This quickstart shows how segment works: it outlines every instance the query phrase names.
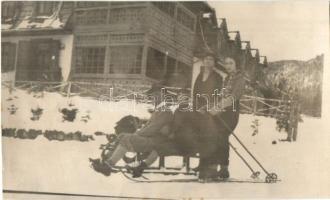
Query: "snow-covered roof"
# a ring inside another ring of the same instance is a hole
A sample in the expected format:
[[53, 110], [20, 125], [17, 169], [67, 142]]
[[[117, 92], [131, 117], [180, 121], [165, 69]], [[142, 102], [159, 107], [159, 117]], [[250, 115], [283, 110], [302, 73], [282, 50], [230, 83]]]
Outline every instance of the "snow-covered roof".
[[12, 28], [13, 24], [1, 24], [1, 30], [7, 30]]
[[213, 13], [203, 13], [203, 18], [210, 18], [212, 14]]
[[250, 43], [248, 42], [241, 42], [241, 49], [243, 50], [247, 50], [245, 49], [250, 48]]
[[72, 14], [72, 9], [73, 4], [69, 2], [58, 2], [55, 9], [52, 14], [48, 16], [40, 15], [34, 15], [32, 9], [35, 2], [23, 2], [22, 7], [19, 13], [16, 13], [13, 17], [8, 19], [8, 21], [3, 22], [2, 27], [1, 25], [1, 30], [6, 32], [21, 31], [49, 30], [62, 30], [65, 26], [69, 19]]
[[40, 16], [39, 18], [39, 15], [37, 19], [31, 20], [31, 17], [27, 17], [20, 22], [19, 22], [15, 28], [16, 29], [38, 29], [47, 28], [60, 29], [64, 27], [64, 23], [60, 21], [59, 17], [49, 16], [51, 17]]
[[251, 49], [251, 53], [253, 57], [256, 57], [258, 54], [258, 49]]
[[260, 56], [260, 58], [259, 63], [262, 64], [266, 64], [267, 66], [267, 57], [265, 56]]
[[235, 40], [237, 33], [238, 32], [228, 32], [229, 38], [231, 40]]

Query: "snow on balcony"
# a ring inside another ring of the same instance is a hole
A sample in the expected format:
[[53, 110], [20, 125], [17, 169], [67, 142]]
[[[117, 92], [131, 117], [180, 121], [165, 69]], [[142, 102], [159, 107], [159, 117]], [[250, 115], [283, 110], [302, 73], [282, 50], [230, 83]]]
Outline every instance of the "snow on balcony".
[[21, 22], [19, 22], [15, 29], [39, 29], [48, 28], [57, 29], [61, 29], [64, 27], [64, 23], [60, 21], [59, 17], [47, 16], [38, 16], [37, 18], [33, 18], [29, 17], [24, 18]]

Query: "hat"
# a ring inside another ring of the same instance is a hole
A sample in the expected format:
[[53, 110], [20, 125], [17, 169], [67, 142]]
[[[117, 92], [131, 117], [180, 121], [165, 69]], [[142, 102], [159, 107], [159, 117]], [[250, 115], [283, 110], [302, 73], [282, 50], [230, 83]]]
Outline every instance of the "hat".
[[210, 56], [216, 59], [217, 58], [215, 53], [214, 52], [209, 50], [205, 50], [202, 55], [203, 58], [206, 58], [204, 57]]

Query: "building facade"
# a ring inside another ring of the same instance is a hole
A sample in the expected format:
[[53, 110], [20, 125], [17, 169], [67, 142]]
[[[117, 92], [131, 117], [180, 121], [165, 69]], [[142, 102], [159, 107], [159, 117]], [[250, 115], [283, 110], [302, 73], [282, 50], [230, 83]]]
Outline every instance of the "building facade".
[[255, 65], [260, 62], [251, 53], [251, 48], [249, 42], [245, 48], [238, 31], [228, 31], [226, 19], [217, 19], [215, 11], [205, 2], [103, 2], [91, 1], [71, 2], [39, 1], [11, 1], [2, 3], [2, 25], [1, 29], [2, 39], [2, 73], [11, 76], [16, 81], [51, 81], [55, 82], [68, 81], [131, 85], [150, 85], [157, 81], [164, 80], [168, 85], [178, 87], [191, 87], [201, 64], [199, 58], [204, 51], [215, 51], [219, 57], [231, 56], [237, 59], [242, 69], [253, 77]]
[[171, 79], [172, 76], [185, 75], [185, 80], [180, 79], [182, 87], [190, 87], [194, 52], [198, 35], [195, 33], [201, 29], [197, 25], [199, 15], [204, 12], [209, 12], [213, 10], [205, 3], [199, 2], [194, 3], [176, 2], [46, 2], [40, 1], [36, 2], [26, 1], [28, 2], [2, 2], [2, 42], [3, 72], [10, 71], [15, 71], [15, 81], [62, 81], [71, 80], [76, 81], [133, 84], [148, 84], [164, 78]]

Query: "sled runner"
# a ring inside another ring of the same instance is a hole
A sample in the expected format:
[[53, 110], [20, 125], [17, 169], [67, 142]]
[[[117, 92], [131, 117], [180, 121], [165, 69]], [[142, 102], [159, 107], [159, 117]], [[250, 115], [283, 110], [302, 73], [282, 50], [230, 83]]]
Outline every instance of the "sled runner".
[[176, 179], [158, 180], [147, 180], [137, 179], [126, 176], [126, 177], [135, 182], [142, 183], [266, 183], [266, 182], [262, 180], [248, 179], [239, 179], [233, 178], [223, 179], [213, 180], [202, 182], [197, 178], [191, 178], [183, 179], [185, 178], [180, 179]]
[[[170, 182], [179, 183], [275, 183], [279, 181], [281, 181], [277, 179], [276, 181], [268, 182], [259, 178], [237, 179], [239, 178], [237, 178], [215, 179], [204, 181], [202, 181], [196, 177], [197, 178], [180, 178], [166, 179], [162, 179], [154, 180], [150, 178], [148, 178], [148, 174], [140, 178], [133, 178], [129, 176], [129, 172], [128, 172], [124, 170], [120, 170], [120, 171], [124, 176], [126, 178], [134, 182], [141, 183], [172, 183]], [[146, 174], [155, 173], [150, 171], [145, 171]], [[173, 174], [167, 174], [170, 175], [175, 175], [175, 171]], [[181, 174], [183, 173], [179, 173], [177, 174]], [[166, 175], [163, 173], [162, 173], [162, 174]]]
[[[121, 173], [125, 178], [134, 182], [141, 183], [169, 183], [173, 182], [182, 183], [275, 183], [281, 180], [277, 179], [272, 181], [270, 181], [267, 179], [263, 180], [263, 179], [257, 177], [253, 177], [244, 179], [234, 178], [221, 179], [221, 178], [204, 181], [199, 180], [196, 176], [198, 173], [194, 172], [186, 172], [173, 169], [166, 169], [159, 170], [156, 168], [150, 168], [144, 171], [143, 173], [144, 175], [138, 178], [135, 178], [131, 177], [131, 172], [127, 166], [119, 166], [115, 168], [114, 168], [112, 172], [113, 173]], [[177, 175], [182, 175], [191, 176], [186, 178], [168, 178], [168, 176], [175, 176]], [[162, 179], [156, 178], [158, 179], [153, 179], [152, 174], [159, 174], [164, 175]], [[94, 159], [90, 159], [90, 163], [97, 162], [97, 159], [93, 160]], [[192, 176], [196, 177], [191, 177]]]

